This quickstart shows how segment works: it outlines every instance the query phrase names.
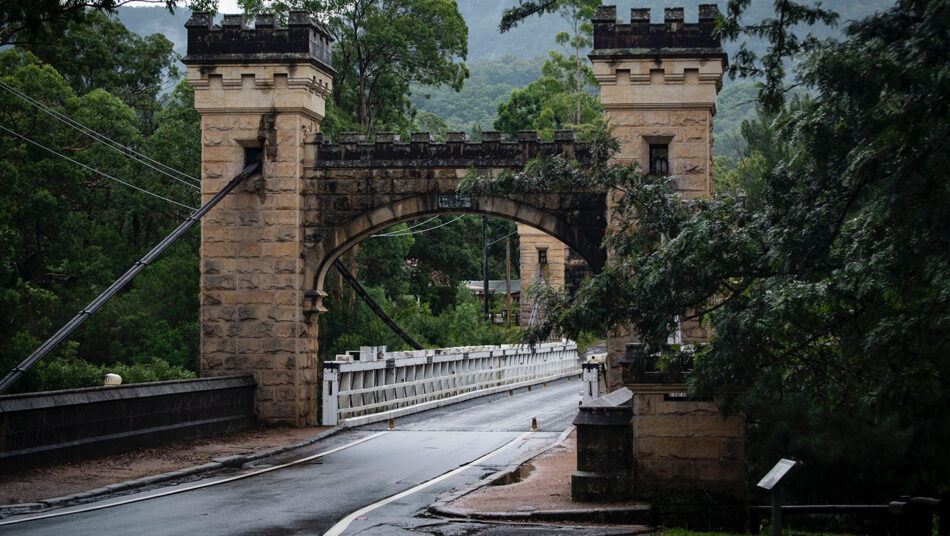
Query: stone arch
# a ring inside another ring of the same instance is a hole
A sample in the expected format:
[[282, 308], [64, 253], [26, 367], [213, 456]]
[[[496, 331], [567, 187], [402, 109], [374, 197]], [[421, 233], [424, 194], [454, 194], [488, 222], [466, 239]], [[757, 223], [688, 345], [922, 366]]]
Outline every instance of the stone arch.
[[330, 232], [307, 254], [305, 263], [306, 281], [312, 281], [311, 289], [317, 297], [317, 310], [322, 309], [323, 289], [327, 272], [334, 261], [353, 246], [372, 235], [396, 224], [428, 216], [444, 214], [478, 214], [499, 217], [536, 228], [560, 240], [575, 250], [596, 270], [603, 268], [604, 254], [599, 240], [592, 240], [576, 226], [550, 212], [516, 199], [503, 197], [473, 196], [464, 207], [440, 207], [439, 194], [428, 194], [399, 200], [367, 211], [339, 225]]

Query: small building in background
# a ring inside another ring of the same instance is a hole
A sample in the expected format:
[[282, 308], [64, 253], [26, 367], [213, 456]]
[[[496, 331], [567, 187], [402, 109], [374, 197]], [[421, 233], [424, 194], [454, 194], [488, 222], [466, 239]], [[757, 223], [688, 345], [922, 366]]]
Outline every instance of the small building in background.
[[[538, 280], [543, 279], [552, 287], [556, 289], [566, 285], [575, 288], [582, 281], [584, 277], [592, 272], [590, 267], [584, 259], [566, 244], [546, 233], [528, 225], [518, 224], [518, 232], [520, 244], [520, 273], [525, 289]], [[527, 292], [521, 304], [519, 325], [526, 327], [538, 321], [539, 313], [534, 306], [535, 301]]]
[[[503, 278], [502, 280], [489, 280], [488, 293], [489, 297], [497, 295], [502, 297], [503, 307], [501, 313], [493, 315], [493, 322], [497, 324], [505, 323], [507, 319], [504, 307], [504, 298], [507, 290], [506, 286], [506, 282]], [[521, 295], [521, 283], [519, 279], [512, 279], [510, 282], [511, 302], [513, 311], [512, 316], [512, 324], [519, 324], [518, 308], [520, 303]], [[470, 281], [465, 281], [466, 288], [473, 292], [478, 299], [483, 303], [485, 298], [484, 291], [484, 280], [472, 280]]]

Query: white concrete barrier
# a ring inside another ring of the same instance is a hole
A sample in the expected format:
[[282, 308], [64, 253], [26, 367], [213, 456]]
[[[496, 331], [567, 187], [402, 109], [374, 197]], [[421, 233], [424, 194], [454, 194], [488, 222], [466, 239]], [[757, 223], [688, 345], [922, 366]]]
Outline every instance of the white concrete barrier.
[[323, 424], [354, 426], [380, 421], [477, 397], [580, 374], [576, 342], [541, 343], [533, 348], [523, 345], [480, 346], [397, 352], [387, 352], [385, 347], [364, 347], [358, 352], [350, 352], [324, 364], [322, 410]]

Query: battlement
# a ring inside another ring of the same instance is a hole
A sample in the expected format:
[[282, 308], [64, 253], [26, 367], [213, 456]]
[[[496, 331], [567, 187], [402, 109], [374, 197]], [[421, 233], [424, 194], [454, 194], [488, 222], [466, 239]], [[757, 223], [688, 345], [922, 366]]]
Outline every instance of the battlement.
[[663, 23], [650, 24], [650, 8], [636, 8], [631, 10], [630, 24], [618, 23], [616, 6], [600, 6], [592, 19], [594, 29], [594, 43], [590, 58], [621, 57], [636, 58], [681, 57], [721, 58], [725, 63], [726, 57], [719, 40], [713, 33], [719, 12], [716, 4], [699, 4], [699, 18], [697, 23], [684, 23], [684, 8], [665, 8]]
[[407, 142], [400, 141], [399, 135], [389, 132], [378, 132], [373, 143], [366, 142], [366, 135], [355, 133], [341, 133], [335, 143], [329, 137], [317, 134], [311, 142], [316, 148], [316, 154], [312, 166], [318, 168], [342, 168], [446, 167], [451, 168], [486, 167], [498, 168], [523, 166], [530, 159], [543, 155], [548, 156], [561, 155], [587, 165], [591, 163], [591, 144], [576, 142], [573, 130], [555, 131], [555, 141], [542, 143], [536, 131], [518, 131], [517, 140], [505, 140], [502, 132], [490, 131], [483, 132], [482, 142], [470, 142], [465, 132], [450, 132], [446, 134], [447, 142], [436, 142], [429, 132], [413, 132]]
[[336, 73], [332, 68], [331, 45], [333, 39], [324, 25], [312, 19], [308, 13], [301, 11], [291, 11], [285, 27], [278, 26], [275, 14], [261, 14], [256, 17], [253, 28], [247, 28], [243, 15], [225, 15], [220, 26], [214, 25], [212, 12], [194, 12], [186, 25], [188, 33], [188, 54], [181, 60], [187, 65], [254, 64], [283, 63], [311, 63], [330, 74]]

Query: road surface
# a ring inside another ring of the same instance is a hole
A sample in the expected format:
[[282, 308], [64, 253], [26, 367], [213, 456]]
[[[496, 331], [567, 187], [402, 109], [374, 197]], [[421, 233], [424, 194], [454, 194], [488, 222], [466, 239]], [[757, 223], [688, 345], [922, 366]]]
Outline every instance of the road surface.
[[[156, 535], [203, 534], [240, 535], [341, 534], [553, 534], [551, 528], [497, 526], [455, 522], [427, 517], [424, 510], [441, 493], [476, 482], [514, 461], [551, 443], [569, 426], [579, 404], [581, 383], [574, 379], [532, 388], [477, 399], [399, 419], [393, 432], [384, 424], [351, 429], [313, 445], [236, 470], [214, 473], [201, 480], [174, 484], [37, 515], [15, 516], [0, 521], [0, 534], [35, 535], [64, 534], [69, 536], [115, 534]], [[562, 534], [605, 533], [563, 528]], [[539, 430], [531, 432], [532, 417], [538, 420]]]

